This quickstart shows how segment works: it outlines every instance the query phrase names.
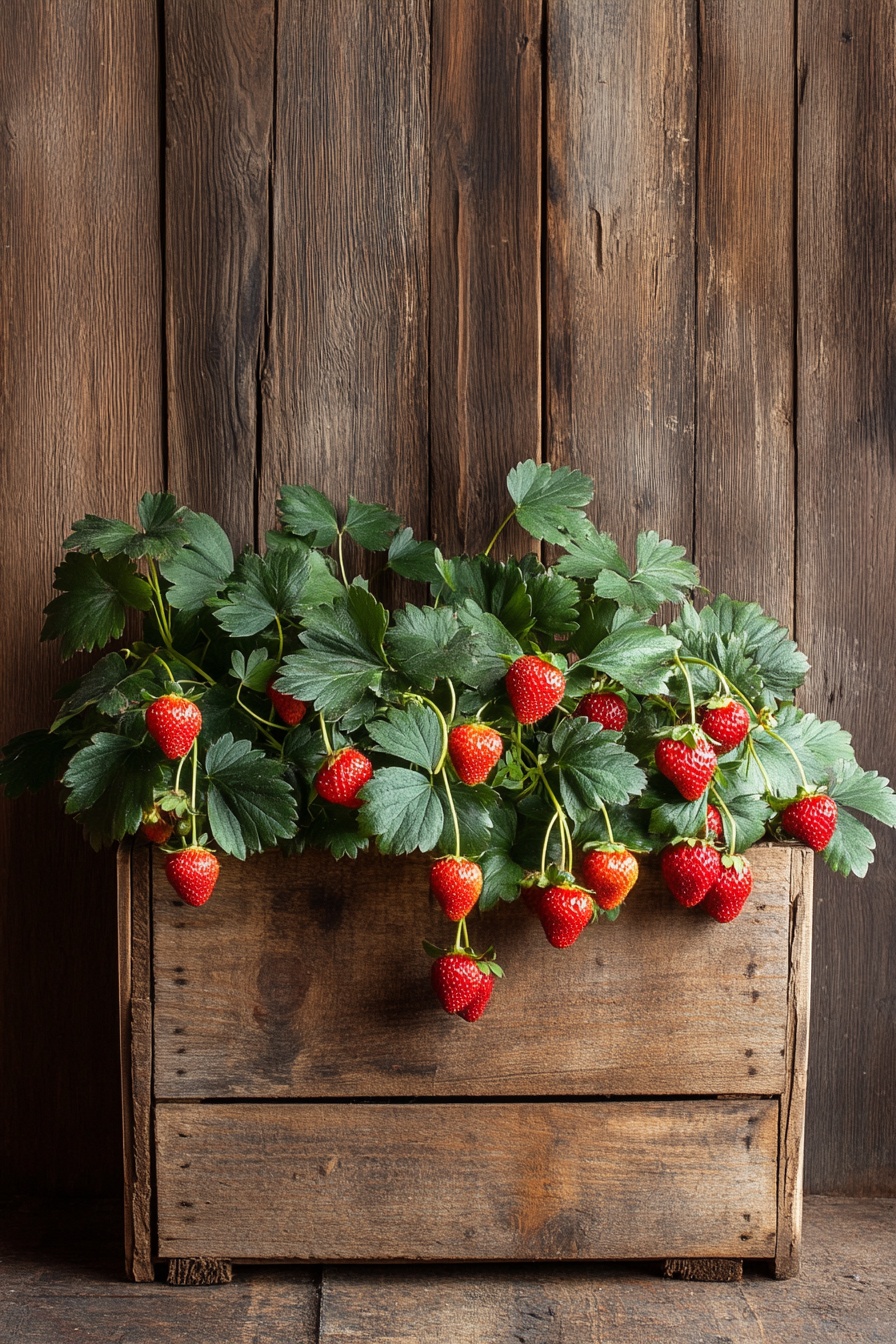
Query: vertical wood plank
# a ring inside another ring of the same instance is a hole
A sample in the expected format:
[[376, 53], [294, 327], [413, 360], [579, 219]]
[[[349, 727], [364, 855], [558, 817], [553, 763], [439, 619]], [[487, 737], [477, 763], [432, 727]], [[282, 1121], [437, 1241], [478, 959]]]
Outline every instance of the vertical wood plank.
[[261, 528], [272, 526], [277, 488], [281, 482], [307, 482], [333, 496], [341, 508], [348, 495], [393, 506], [420, 532], [428, 522], [428, 256], [429, 0], [279, 0], [272, 322], [259, 502]]
[[118, 850], [119, 1012], [124, 1171], [125, 1266], [128, 1277], [137, 1282], [153, 1281], [151, 1213], [152, 1197], [151, 1161], [152, 1087], [151, 890], [150, 848], [125, 842]]
[[[893, 44], [895, 0], [822, 0], [800, 7], [799, 210], [798, 218], [799, 312], [797, 634], [813, 665], [804, 696], [805, 707], [839, 720], [855, 734], [858, 758], [892, 776], [896, 749], [896, 726], [891, 706], [896, 618], [892, 592], [896, 565], [896, 366], [896, 311], [892, 302], [896, 284], [896, 178], [896, 57]], [[878, 827], [877, 861], [861, 885], [818, 872], [814, 1032], [808, 1106], [810, 1133], [806, 1183], [810, 1190], [847, 1194], [896, 1195], [896, 998], [896, 929], [893, 922], [896, 850], [893, 833]]]
[[255, 472], [261, 426], [260, 389], [265, 372], [270, 174], [274, 73], [274, 0], [167, 0], [165, 7], [166, 81], [166, 264], [169, 469], [169, 486], [183, 501], [220, 519], [238, 549], [255, 541]]
[[[163, 454], [160, 269], [157, 8], [153, 0], [101, 7], [84, 0], [0, 5], [0, 434], [4, 446], [0, 464], [0, 638], [4, 653], [0, 740], [50, 721], [50, 689], [77, 673], [79, 659], [60, 668], [57, 645], [38, 645], [42, 608], [51, 596], [52, 570], [72, 521], [88, 510], [131, 517], [138, 493], [161, 486]], [[116, 1018], [115, 870], [111, 855], [94, 857], [51, 797], [4, 804], [0, 810], [0, 1102], [0, 1186], [10, 1192], [114, 1189], [120, 1180]]]
[[[540, 256], [542, 63], [541, 58], [541, 0], [514, 0], [501, 6], [480, 4], [477, 0], [434, 0], [432, 15], [431, 324], [431, 535], [446, 552], [484, 549], [504, 510], [506, 472], [522, 458], [541, 457], [541, 260]], [[531, 543], [507, 529], [499, 542], [504, 554]]]
[[786, 1050], [787, 1087], [781, 1098], [779, 1111], [777, 1239], [775, 1257], [775, 1272], [777, 1278], [790, 1278], [799, 1275], [801, 1258], [805, 1107], [809, 1036], [814, 855], [806, 848], [791, 850], [791, 904], [788, 1003]]
[[637, 531], [652, 526], [690, 547], [693, 528], [694, 438], [694, 210], [696, 95], [696, 35], [693, 0], [554, 0], [549, 7], [548, 104], [548, 454], [553, 463], [567, 463], [596, 476], [596, 518], [631, 554]]
[[794, 437], [793, 408], [794, 364], [793, 277], [794, 12], [778, 0], [754, 0], [736, 7], [717, 0], [700, 0], [700, 62], [698, 142], [695, 553], [703, 582], [711, 589], [758, 602], [788, 626], [793, 620]]

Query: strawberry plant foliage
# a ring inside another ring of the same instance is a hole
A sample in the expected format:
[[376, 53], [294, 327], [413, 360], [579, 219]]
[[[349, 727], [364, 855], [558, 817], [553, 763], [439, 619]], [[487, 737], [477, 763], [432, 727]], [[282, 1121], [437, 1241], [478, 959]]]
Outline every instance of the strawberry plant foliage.
[[[896, 798], [884, 778], [857, 765], [848, 732], [795, 705], [808, 665], [785, 629], [752, 602], [693, 599], [699, 576], [681, 547], [653, 532], [642, 533], [630, 558], [586, 518], [594, 484], [581, 472], [523, 461], [508, 476], [509, 505], [484, 555], [447, 557], [382, 504], [330, 499], [307, 485], [283, 485], [277, 507], [279, 524], [260, 550], [237, 557], [219, 523], [163, 494], [144, 494], [133, 522], [89, 515], [71, 527], [41, 637], [59, 641], [61, 656], [104, 651], [82, 675], [60, 688], [53, 725], [19, 735], [4, 748], [0, 779], [9, 797], [59, 780], [66, 810], [81, 822], [94, 846], [119, 840], [147, 825], [191, 876], [183, 890], [205, 896], [218, 871], [210, 857], [216, 849], [240, 858], [275, 846], [294, 854], [316, 846], [348, 860], [371, 846], [391, 855], [420, 851], [462, 862], [483, 909], [515, 902], [522, 892], [556, 943], [558, 910], [579, 929], [598, 918], [615, 919], [624, 898], [589, 892], [584, 873], [624, 872], [630, 886], [635, 855], [656, 850], [691, 904], [718, 871], [723, 885], [704, 896], [716, 919], [734, 918], [751, 883], [738, 855], [762, 837], [804, 839], [839, 873], [863, 875], [873, 858], [874, 837], [862, 818], [896, 826]], [[451, 949], [431, 948], [482, 993], [468, 1019], [478, 1017], [499, 971], [492, 951], [474, 952], [465, 918], [457, 921]], [[147, 708], [158, 705], [201, 728], [184, 757], [165, 755], [148, 729]], [[379, 599], [380, 588], [346, 569], [358, 551], [371, 553], [370, 572], [389, 570], [418, 593], [391, 613]], [[495, 539], [512, 519], [556, 556], [549, 566], [533, 553], [498, 562], [489, 554]], [[494, 743], [479, 774], [472, 758], [452, 758], [453, 728], [469, 749], [482, 732]], [[601, 699], [614, 705], [614, 731], [588, 716]], [[711, 778], [693, 799], [694, 758]], [[676, 618], [662, 626], [656, 612], [676, 604]]]

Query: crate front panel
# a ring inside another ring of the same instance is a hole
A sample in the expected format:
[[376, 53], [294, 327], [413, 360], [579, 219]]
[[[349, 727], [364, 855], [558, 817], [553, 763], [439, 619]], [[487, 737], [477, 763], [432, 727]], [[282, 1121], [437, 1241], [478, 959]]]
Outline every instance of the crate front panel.
[[157, 1107], [158, 1235], [161, 1256], [272, 1260], [531, 1259], [650, 1258], [668, 1256], [769, 1256], [775, 1253], [778, 1102], [757, 1098], [736, 1101], [468, 1103], [285, 1103], [261, 1104], [167, 1103]]
[[288, 859], [273, 853], [242, 864], [225, 858], [218, 887], [207, 906], [196, 910], [177, 900], [164, 878], [161, 856], [155, 856], [153, 899], [155, 1091], [157, 1098], [296, 1098], [481, 1095], [500, 1096], [780, 1094], [784, 1088], [792, 849], [765, 845], [752, 851], [755, 891], [744, 913], [727, 927], [677, 905], [663, 886], [654, 860], [648, 863], [618, 922], [590, 927], [570, 950], [550, 948], [536, 919], [517, 904], [469, 921], [475, 946], [494, 942], [506, 973], [481, 1021], [473, 1026], [440, 1010], [432, 995], [421, 937], [445, 943], [452, 929], [429, 897], [426, 860], [365, 857], [352, 863], [314, 854]]

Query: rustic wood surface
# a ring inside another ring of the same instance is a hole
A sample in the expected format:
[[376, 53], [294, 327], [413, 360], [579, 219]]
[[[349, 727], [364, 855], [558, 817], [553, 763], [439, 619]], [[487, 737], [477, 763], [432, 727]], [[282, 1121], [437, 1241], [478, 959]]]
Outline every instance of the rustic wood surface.
[[235, 1266], [233, 1284], [212, 1288], [169, 1287], [166, 1283], [126, 1284], [121, 1282], [120, 1214], [117, 1202], [36, 1204], [0, 1207], [0, 1335], [11, 1344], [104, 1344], [122, 1338], [134, 1344], [310, 1344], [571, 1344], [666, 1344], [820, 1344], [892, 1344], [896, 1289], [892, 1249], [896, 1228], [896, 1202], [885, 1200], [867, 1201], [811, 1197], [806, 1202], [804, 1261], [801, 1277], [781, 1284], [753, 1271], [739, 1284], [686, 1283], [663, 1280], [654, 1267], [607, 1264], [465, 1268], [333, 1268], [312, 1272], [298, 1267]]
[[[475, 6], [465, 0], [393, 4], [142, 0], [102, 12], [81, 0], [0, 6], [0, 367], [3, 737], [47, 721], [49, 689], [82, 665], [58, 669], [55, 648], [36, 645], [60, 538], [86, 509], [131, 515], [133, 498], [167, 480], [221, 517], [239, 543], [270, 525], [280, 477], [377, 498], [473, 546], [505, 505], [496, 486], [507, 462], [530, 451], [535, 388], [542, 384], [541, 455], [597, 474], [596, 517], [630, 548], [637, 528], [652, 525], [694, 547], [710, 583], [796, 611], [796, 632], [814, 664], [804, 703], [855, 728], [863, 760], [892, 775], [895, 739], [887, 701], [896, 632], [886, 595], [896, 563], [891, 391], [894, 95], [893, 0], [795, 6], [790, 5], [563, 0]], [[48, 799], [3, 805], [0, 838], [0, 1077], [29, 1080], [0, 1092], [0, 1190], [113, 1188], [118, 1180], [114, 863], [93, 857]], [[822, 875], [818, 890], [806, 1172], [808, 1189], [896, 1193], [892, 895], [896, 845], [887, 834], [865, 886]], [[540, 199], [543, 273], [533, 275], [533, 212]]]
[[642, 864], [643, 874], [617, 923], [592, 926], [573, 948], [560, 952], [548, 945], [536, 920], [520, 904], [474, 920], [470, 930], [478, 946], [495, 942], [506, 977], [495, 989], [487, 1015], [474, 1027], [441, 1011], [434, 999], [420, 939], [444, 937], [447, 925], [428, 893], [428, 861], [365, 857], [352, 863], [268, 855], [243, 865], [225, 860], [213, 900], [199, 911], [186, 906], [172, 893], [156, 856], [154, 874], [155, 1093], [158, 1098], [356, 1096], [781, 1093], [784, 1085], [790, 921], [789, 894], [791, 847], [767, 846], [753, 851], [754, 895], [740, 919], [722, 928], [701, 914], [681, 910], [663, 887], [655, 861]]
[[746, 1100], [636, 1102], [347, 1104], [161, 1104], [156, 1107], [158, 1250], [161, 1256], [339, 1261], [645, 1258], [669, 1256], [768, 1256], [775, 1251], [778, 1102], [754, 1097]]
[[814, 861], [809, 850], [799, 849], [792, 852], [790, 948], [790, 979], [788, 997], [786, 1061], [788, 1085], [781, 1101], [778, 1155], [778, 1232], [775, 1256], [775, 1273], [780, 1278], [789, 1278], [799, 1273], [803, 1195], [804, 1130], [809, 1034]]
[[[541, 137], [542, 111], [541, 0], [518, 0], [499, 6], [475, 0], [436, 0], [432, 7], [431, 312], [430, 450], [433, 478], [431, 534], [445, 552], [483, 549], [499, 524], [495, 502], [503, 499], [505, 474], [522, 458], [541, 456]], [[498, 553], [512, 554], [533, 544], [515, 525], [501, 536]]]
[[[153, 0], [101, 7], [87, 0], [0, 4], [0, 470], [0, 639], [3, 648], [0, 741], [52, 720], [51, 691], [86, 667], [82, 657], [60, 667], [57, 647], [37, 643], [63, 536], [86, 510], [130, 514], [137, 496], [162, 484], [163, 462], [157, 6]], [[120, 1167], [114, 859], [92, 854], [50, 795], [0, 808], [0, 1189], [81, 1191], [110, 1186]]]
[[129, 1276], [138, 1282], [152, 1280], [152, 1066], [151, 903], [149, 857], [146, 848], [120, 847], [118, 873], [119, 963], [119, 1023], [120, 1027], [124, 1193], [125, 1262]]
[[[896, 275], [894, 148], [896, 144], [896, 63], [892, 39], [896, 10], [893, 0], [859, 0], [847, 8], [825, 0], [800, 18], [799, 197], [797, 248], [800, 261], [798, 432], [797, 635], [814, 666], [804, 699], [807, 707], [854, 730], [859, 759], [892, 777], [896, 772], [896, 721], [891, 711], [896, 611], [892, 595], [896, 561], [896, 456], [894, 450], [896, 312], [891, 301]], [[893, 993], [896, 926], [893, 915], [896, 835], [878, 827], [878, 859], [865, 882], [848, 885], [821, 873], [817, 901], [814, 1041], [807, 1113], [813, 1136], [808, 1155], [808, 1188], [872, 1194], [896, 1192], [896, 1000]]]

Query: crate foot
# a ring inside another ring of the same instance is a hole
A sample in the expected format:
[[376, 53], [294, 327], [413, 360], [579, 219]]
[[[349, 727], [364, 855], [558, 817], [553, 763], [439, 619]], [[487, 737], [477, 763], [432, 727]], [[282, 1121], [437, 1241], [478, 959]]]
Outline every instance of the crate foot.
[[198, 1286], [228, 1284], [232, 1282], [233, 1276], [232, 1262], [228, 1260], [205, 1257], [197, 1258], [170, 1258], [168, 1264], [167, 1284], [185, 1286]]
[[734, 1282], [741, 1281], [743, 1277], [743, 1259], [715, 1258], [671, 1258], [665, 1260], [663, 1273], [665, 1278], [675, 1278], [703, 1282]]

